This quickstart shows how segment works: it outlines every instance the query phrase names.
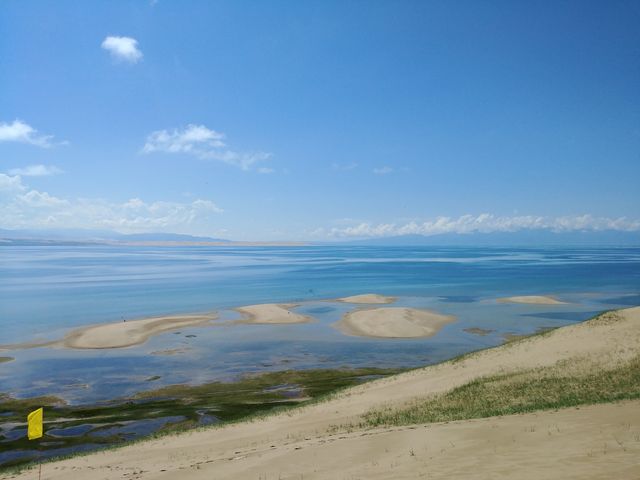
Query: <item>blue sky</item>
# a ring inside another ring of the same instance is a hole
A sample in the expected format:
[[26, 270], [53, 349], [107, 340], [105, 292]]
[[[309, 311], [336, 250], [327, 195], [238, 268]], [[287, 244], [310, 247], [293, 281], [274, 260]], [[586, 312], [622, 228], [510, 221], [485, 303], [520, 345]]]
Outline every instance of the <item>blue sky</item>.
[[171, 1], [46, 2], [7, 0], [0, 6], [0, 228], [106, 228], [126, 232], [167, 231], [257, 240], [350, 238], [360, 236], [530, 229], [640, 229], [640, 3], [631, 1], [572, 2], [382, 1], [255, 2]]

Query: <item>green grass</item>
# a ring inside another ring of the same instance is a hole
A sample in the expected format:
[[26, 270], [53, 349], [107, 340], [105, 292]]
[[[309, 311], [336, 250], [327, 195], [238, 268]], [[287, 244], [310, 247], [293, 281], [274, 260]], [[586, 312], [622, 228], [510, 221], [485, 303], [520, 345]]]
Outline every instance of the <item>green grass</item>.
[[629, 361], [618, 365], [611, 369], [591, 371], [578, 365], [565, 364], [514, 373], [479, 378], [440, 395], [414, 402], [403, 408], [396, 409], [392, 408], [371, 411], [365, 414], [359, 427], [394, 426], [460, 420], [530, 412], [539, 410], [552, 409], [640, 398], [640, 355]]

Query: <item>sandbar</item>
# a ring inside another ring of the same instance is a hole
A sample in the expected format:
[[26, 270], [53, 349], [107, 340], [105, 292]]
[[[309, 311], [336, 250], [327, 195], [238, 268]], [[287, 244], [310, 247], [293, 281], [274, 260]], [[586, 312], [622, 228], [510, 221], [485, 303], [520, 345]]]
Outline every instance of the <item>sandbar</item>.
[[244, 315], [243, 319], [237, 323], [261, 324], [291, 324], [308, 323], [312, 321], [311, 317], [292, 312], [290, 309], [296, 306], [296, 304], [259, 304], [236, 308], [236, 310]]
[[345, 297], [337, 299], [337, 301], [346, 303], [363, 304], [389, 304], [395, 302], [396, 298], [395, 297], [379, 295], [380, 294], [363, 294]]
[[165, 332], [181, 328], [192, 326], [204, 325], [218, 317], [215, 313], [202, 314], [181, 315], [156, 317], [145, 319], [94, 325], [77, 329], [69, 333], [57, 344], [68, 348], [81, 349], [97, 349], [120, 348], [143, 344], [152, 336]]
[[496, 301], [499, 303], [511, 303], [526, 304], [549, 305], [566, 304], [566, 302], [562, 302], [551, 296], [546, 296], [532, 295], [530, 296], [516, 296], [501, 298]]
[[445, 325], [454, 321], [456, 317], [425, 310], [400, 307], [387, 307], [362, 310], [358, 310], [348, 313], [338, 322], [334, 326], [347, 335], [362, 336], [374, 338], [421, 338], [433, 336]]

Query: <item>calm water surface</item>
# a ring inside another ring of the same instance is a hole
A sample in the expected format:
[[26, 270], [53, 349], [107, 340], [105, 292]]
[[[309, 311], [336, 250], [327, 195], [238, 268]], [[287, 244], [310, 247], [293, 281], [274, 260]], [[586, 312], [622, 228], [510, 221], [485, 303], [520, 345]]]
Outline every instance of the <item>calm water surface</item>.
[[[582, 321], [603, 310], [640, 304], [640, 248], [549, 248], [341, 247], [113, 247], [107, 246], [49, 247], [0, 247], [0, 344], [59, 338], [70, 329], [88, 324], [164, 314], [218, 310], [223, 319], [239, 318], [232, 308], [255, 303], [298, 302], [297, 311], [313, 316], [317, 322], [301, 325], [232, 325], [192, 328], [160, 335], [138, 347], [112, 350], [84, 351], [43, 348], [0, 352], [0, 356], [15, 356], [14, 362], [0, 364], [0, 391], [20, 397], [48, 394], [58, 395], [76, 404], [129, 395], [142, 389], [175, 383], [200, 383], [213, 380], [235, 378], [243, 373], [285, 369], [351, 366], [417, 366], [435, 362], [475, 349], [501, 344], [505, 333], [521, 334]], [[356, 306], [327, 301], [338, 297], [369, 292], [398, 296], [397, 305], [432, 309], [459, 317], [433, 338], [416, 340], [378, 340], [344, 336], [330, 325]], [[554, 306], [496, 304], [495, 299], [509, 295], [553, 294], [570, 304]], [[482, 337], [464, 331], [473, 326], [493, 331]], [[149, 354], [157, 351], [179, 348], [184, 352], [173, 356]], [[161, 377], [151, 383], [144, 380], [156, 375]]]

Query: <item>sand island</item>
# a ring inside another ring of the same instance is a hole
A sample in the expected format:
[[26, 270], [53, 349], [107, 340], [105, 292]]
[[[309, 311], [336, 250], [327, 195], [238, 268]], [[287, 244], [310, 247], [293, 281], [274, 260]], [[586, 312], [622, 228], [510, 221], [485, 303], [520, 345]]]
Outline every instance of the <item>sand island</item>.
[[259, 304], [236, 308], [236, 310], [245, 316], [239, 323], [258, 324], [289, 324], [308, 323], [312, 321], [311, 317], [292, 312], [291, 309], [297, 306], [297, 304]]
[[334, 326], [342, 332], [348, 335], [361, 336], [376, 338], [421, 338], [433, 336], [445, 325], [455, 320], [455, 316], [445, 315], [427, 310], [399, 307], [386, 307], [360, 310], [348, 313], [338, 322]]
[[379, 295], [379, 294], [370, 294], [363, 294], [345, 297], [337, 299], [338, 302], [358, 304], [387, 304], [395, 302], [396, 298], [395, 297]]
[[165, 316], [130, 321], [116, 322], [85, 327], [74, 330], [67, 334], [60, 342], [56, 342], [56, 345], [61, 345], [68, 348], [81, 349], [100, 349], [128, 347], [144, 343], [152, 336], [165, 332], [191, 326], [202, 326], [217, 318], [215, 313], [202, 314]]

